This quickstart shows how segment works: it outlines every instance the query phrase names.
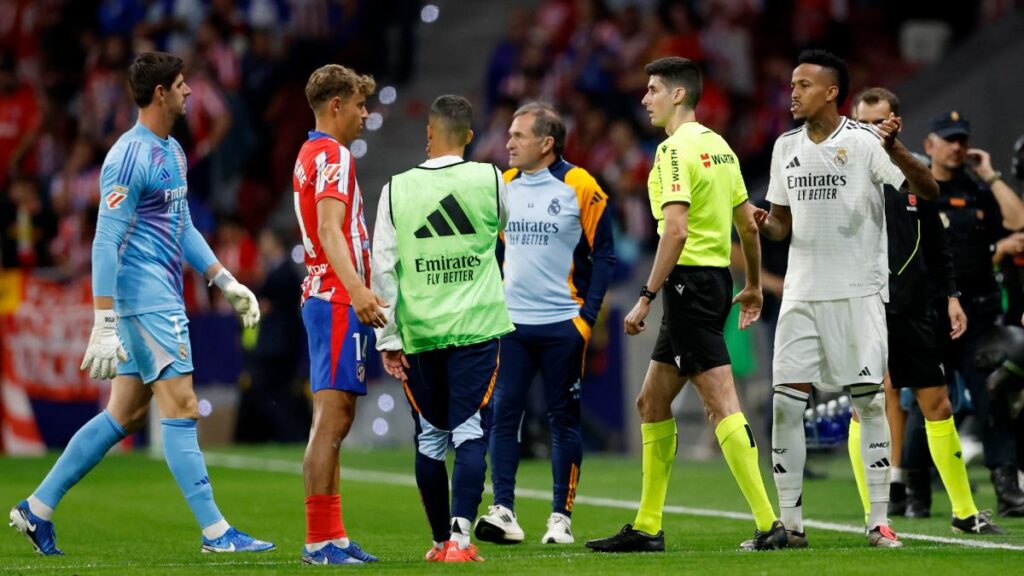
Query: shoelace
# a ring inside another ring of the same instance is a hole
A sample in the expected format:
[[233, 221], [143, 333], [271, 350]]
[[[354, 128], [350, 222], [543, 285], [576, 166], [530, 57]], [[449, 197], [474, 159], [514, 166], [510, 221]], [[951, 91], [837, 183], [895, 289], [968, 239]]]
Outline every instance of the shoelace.
[[991, 525], [991, 510], [978, 511], [980, 512], [975, 516], [975, 525], [974, 527], [976, 531], [980, 531], [980, 529], [987, 525]]

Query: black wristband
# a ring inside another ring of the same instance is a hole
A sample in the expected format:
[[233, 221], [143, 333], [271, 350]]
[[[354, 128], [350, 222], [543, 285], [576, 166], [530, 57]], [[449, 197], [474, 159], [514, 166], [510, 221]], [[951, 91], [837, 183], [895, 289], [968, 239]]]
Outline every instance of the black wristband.
[[656, 298], [657, 295], [656, 292], [651, 292], [645, 284], [640, 291], [640, 296], [648, 298], [648, 300], [653, 302]]

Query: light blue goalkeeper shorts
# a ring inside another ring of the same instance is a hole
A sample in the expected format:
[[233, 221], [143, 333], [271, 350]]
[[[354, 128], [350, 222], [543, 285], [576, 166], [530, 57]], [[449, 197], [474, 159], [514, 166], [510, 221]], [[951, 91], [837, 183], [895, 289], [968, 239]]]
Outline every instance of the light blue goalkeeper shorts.
[[192, 353], [188, 327], [189, 322], [183, 310], [175, 310], [122, 317], [119, 321], [119, 334], [127, 352], [128, 360], [119, 364], [117, 374], [139, 377], [146, 384], [182, 375], [191, 374], [194, 370], [192, 360]]

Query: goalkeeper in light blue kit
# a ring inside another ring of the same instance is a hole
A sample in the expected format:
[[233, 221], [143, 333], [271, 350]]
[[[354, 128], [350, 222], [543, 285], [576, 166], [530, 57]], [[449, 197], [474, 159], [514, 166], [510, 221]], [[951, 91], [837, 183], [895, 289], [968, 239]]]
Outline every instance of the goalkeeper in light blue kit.
[[202, 552], [240, 552], [272, 550], [275, 545], [251, 537], [231, 526], [218, 511], [197, 438], [198, 407], [192, 381], [192, 355], [182, 293], [182, 263], [186, 262], [218, 286], [249, 328], [260, 321], [256, 297], [221, 265], [200, 233], [194, 228], [187, 203], [186, 160], [180, 144], [168, 135], [176, 119], [183, 116], [190, 90], [182, 75], [183, 60], [167, 53], [143, 53], [132, 64], [128, 72], [132, 94], [140, 110], [138, 123], [118, 139], [107, 155], [100, 176], [101, 203], [92, 254], [95, 322], [82, 365], [93, 378], [113, 379], [108, 408], [84, 425], [75, 435], [39, 487], [10, 511], [11, 525], [26, 536], [40, 555], [60, 555], [51, 517], [62, 496], [96, 465], [113, 445], [144, 426], [151, 398], [155, 395], [161, 414], [161, 432], [165, 459], [202, 531]]

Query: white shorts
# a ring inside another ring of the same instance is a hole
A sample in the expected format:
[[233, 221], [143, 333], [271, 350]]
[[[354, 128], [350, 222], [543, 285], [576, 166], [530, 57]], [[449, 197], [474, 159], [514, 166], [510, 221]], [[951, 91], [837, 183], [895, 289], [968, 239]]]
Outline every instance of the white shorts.
[[811, 301], [783, 300], [777, 324], [773, 368], [773, 385], [808, 383], [823, 391], [837, 392], [848, 386], [856, 384], [881, 384], [887, 363], [888, 344], [884, 304], [879, 293], [870, 296], [830, 301]]

